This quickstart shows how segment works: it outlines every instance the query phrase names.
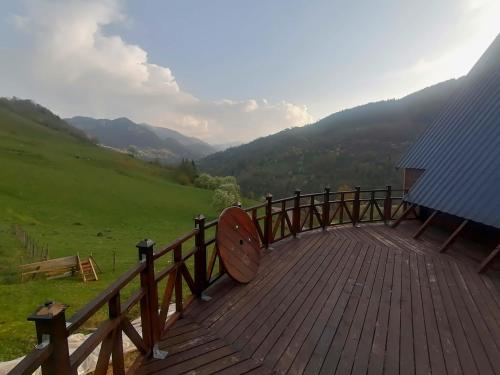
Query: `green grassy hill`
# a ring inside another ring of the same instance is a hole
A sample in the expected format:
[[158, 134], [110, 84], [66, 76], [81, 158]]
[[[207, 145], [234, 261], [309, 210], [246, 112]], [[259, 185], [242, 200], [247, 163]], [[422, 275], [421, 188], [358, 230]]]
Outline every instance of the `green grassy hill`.
[[[0, 293], [2, 301], [0, 312], [0, 360], [6, 360], [24, 354], [34, 342], [34, 325], [25, 319], [40, 303], [52, 299], [71, 305], [69, 315], [91, 299], [137, 260], [136, 242], [147, 236], [162, 245], [193, 227], [193, 216], [200, 213], [213, 217], [215, 213], [210, 206], [212, 192], [187, 186], [182, 186], [172, 182], [169, 170], [133, 159], [129, 156], [100, 148], [62, 126], [51, 126], [54, 116], [44, 122], [32, 114], [40, 109], [28, 106], [21, 110], [0, 104]], [[20, 242], [12, 233], [12, 227], [16, 223], [41, 243], [48, 244], [50, 258], [79, 254], [84, 258], [92, 252], [103, 272], [98, 282], [82, 283], [77, 277], [57, 280], [37, 280], [21, 283], [17, 266], [30, 260]], [[116, 272], [112, 271], [113, 250], [117, 253]]]

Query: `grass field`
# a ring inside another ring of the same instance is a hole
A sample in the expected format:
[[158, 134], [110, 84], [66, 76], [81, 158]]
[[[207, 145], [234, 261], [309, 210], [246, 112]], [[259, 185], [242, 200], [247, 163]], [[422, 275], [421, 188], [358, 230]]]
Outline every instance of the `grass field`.
[[[200, 212], [211, 218], [216, 214], [210, 205], [212, 192], [173, 183], [168, 170], [136, 160], [126, 155], [106, 150], [78, 140], [66, 134], [49, 129], [0, 107], [0, 293], [2, 304], [0, 311], [0, 360], [7, 360], [25, 354], [34, 344], [34, 325], [25, 319], [41, 303], [51, 299], [71, 305], [68, 316], [91, 299], [137, 260], [136, 242], [146, 237], [154, 239], [158, 244], [164, 244], [193, 227], [193, 217]], [[14, 224], [19, 225], [41, 243], [48, 244], [50, 258], [79, 254], [84, 258], [92, 252], [103, 272], [98, 282], [83, 283], [77, 277], [57, 280], [37, 280], [21, 283], [17, 266], [29, 260], [21, 244], [11, 231]], [[117, 252], [116, 271], [112, 271], [113, 250]]]

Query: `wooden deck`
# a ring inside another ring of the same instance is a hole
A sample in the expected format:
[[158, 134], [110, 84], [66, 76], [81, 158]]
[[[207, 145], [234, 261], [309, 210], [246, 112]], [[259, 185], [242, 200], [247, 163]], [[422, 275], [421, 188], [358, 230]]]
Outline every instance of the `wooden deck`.
[[455, 256], [452, 248], [447, 254], [437, 254], [439, 245], [424, 236], [416, 241], [408, 235], [415, 228], [405, 223], [397, 231], [382, 225], [368, 225], [360, 228], [340, 227], [301, 235], [300, 239], [288, 239], [275, 244], [263, 257], [257, 278], [247, 285], [239, 285], [225, 276], [206, 291], [212, 300], [194, 302], [181, 319], [174, 323], [159, 347], [170, 352], [165, 360], [147, 360], [138, 370], [139, 374], [163, 373], [168, 374], [259, 374], [282, 373], [301, 374], [500, 374], [500, 296], [496, 275], [478, 275], [475, 269], [477, 263]]

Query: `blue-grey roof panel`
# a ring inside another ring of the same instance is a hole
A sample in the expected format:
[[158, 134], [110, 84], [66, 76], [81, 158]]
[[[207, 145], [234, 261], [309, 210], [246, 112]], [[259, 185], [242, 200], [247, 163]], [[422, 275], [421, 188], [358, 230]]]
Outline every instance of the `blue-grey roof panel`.
[[500, 34], [467, 76], [461, 87], [441, 114], [411, 148], [400, 162], [399, 167], [425, 169], [424, 173], [411, 189], [407, 197], [408, 201], [471, 220], [500, 228]]

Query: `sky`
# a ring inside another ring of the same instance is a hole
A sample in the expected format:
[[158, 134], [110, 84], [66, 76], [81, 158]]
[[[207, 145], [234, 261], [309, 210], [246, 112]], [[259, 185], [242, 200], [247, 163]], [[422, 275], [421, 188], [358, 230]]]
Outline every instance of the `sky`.
[[197, 0], [147, 0], [0, 0], [0, 96], [29, 98], [47, 107], [62, 117], [81, 115], [102, 118], [130, 117], [133, 121], [171, 128], [212, 143], [245, 142], [289, 127], [306, 125], [337, 111], [373, 101], [400, 97], [427, 86], [466, 74], [499, 32], [500, 0], [395, 0], [363, 1], [341, 0]]

